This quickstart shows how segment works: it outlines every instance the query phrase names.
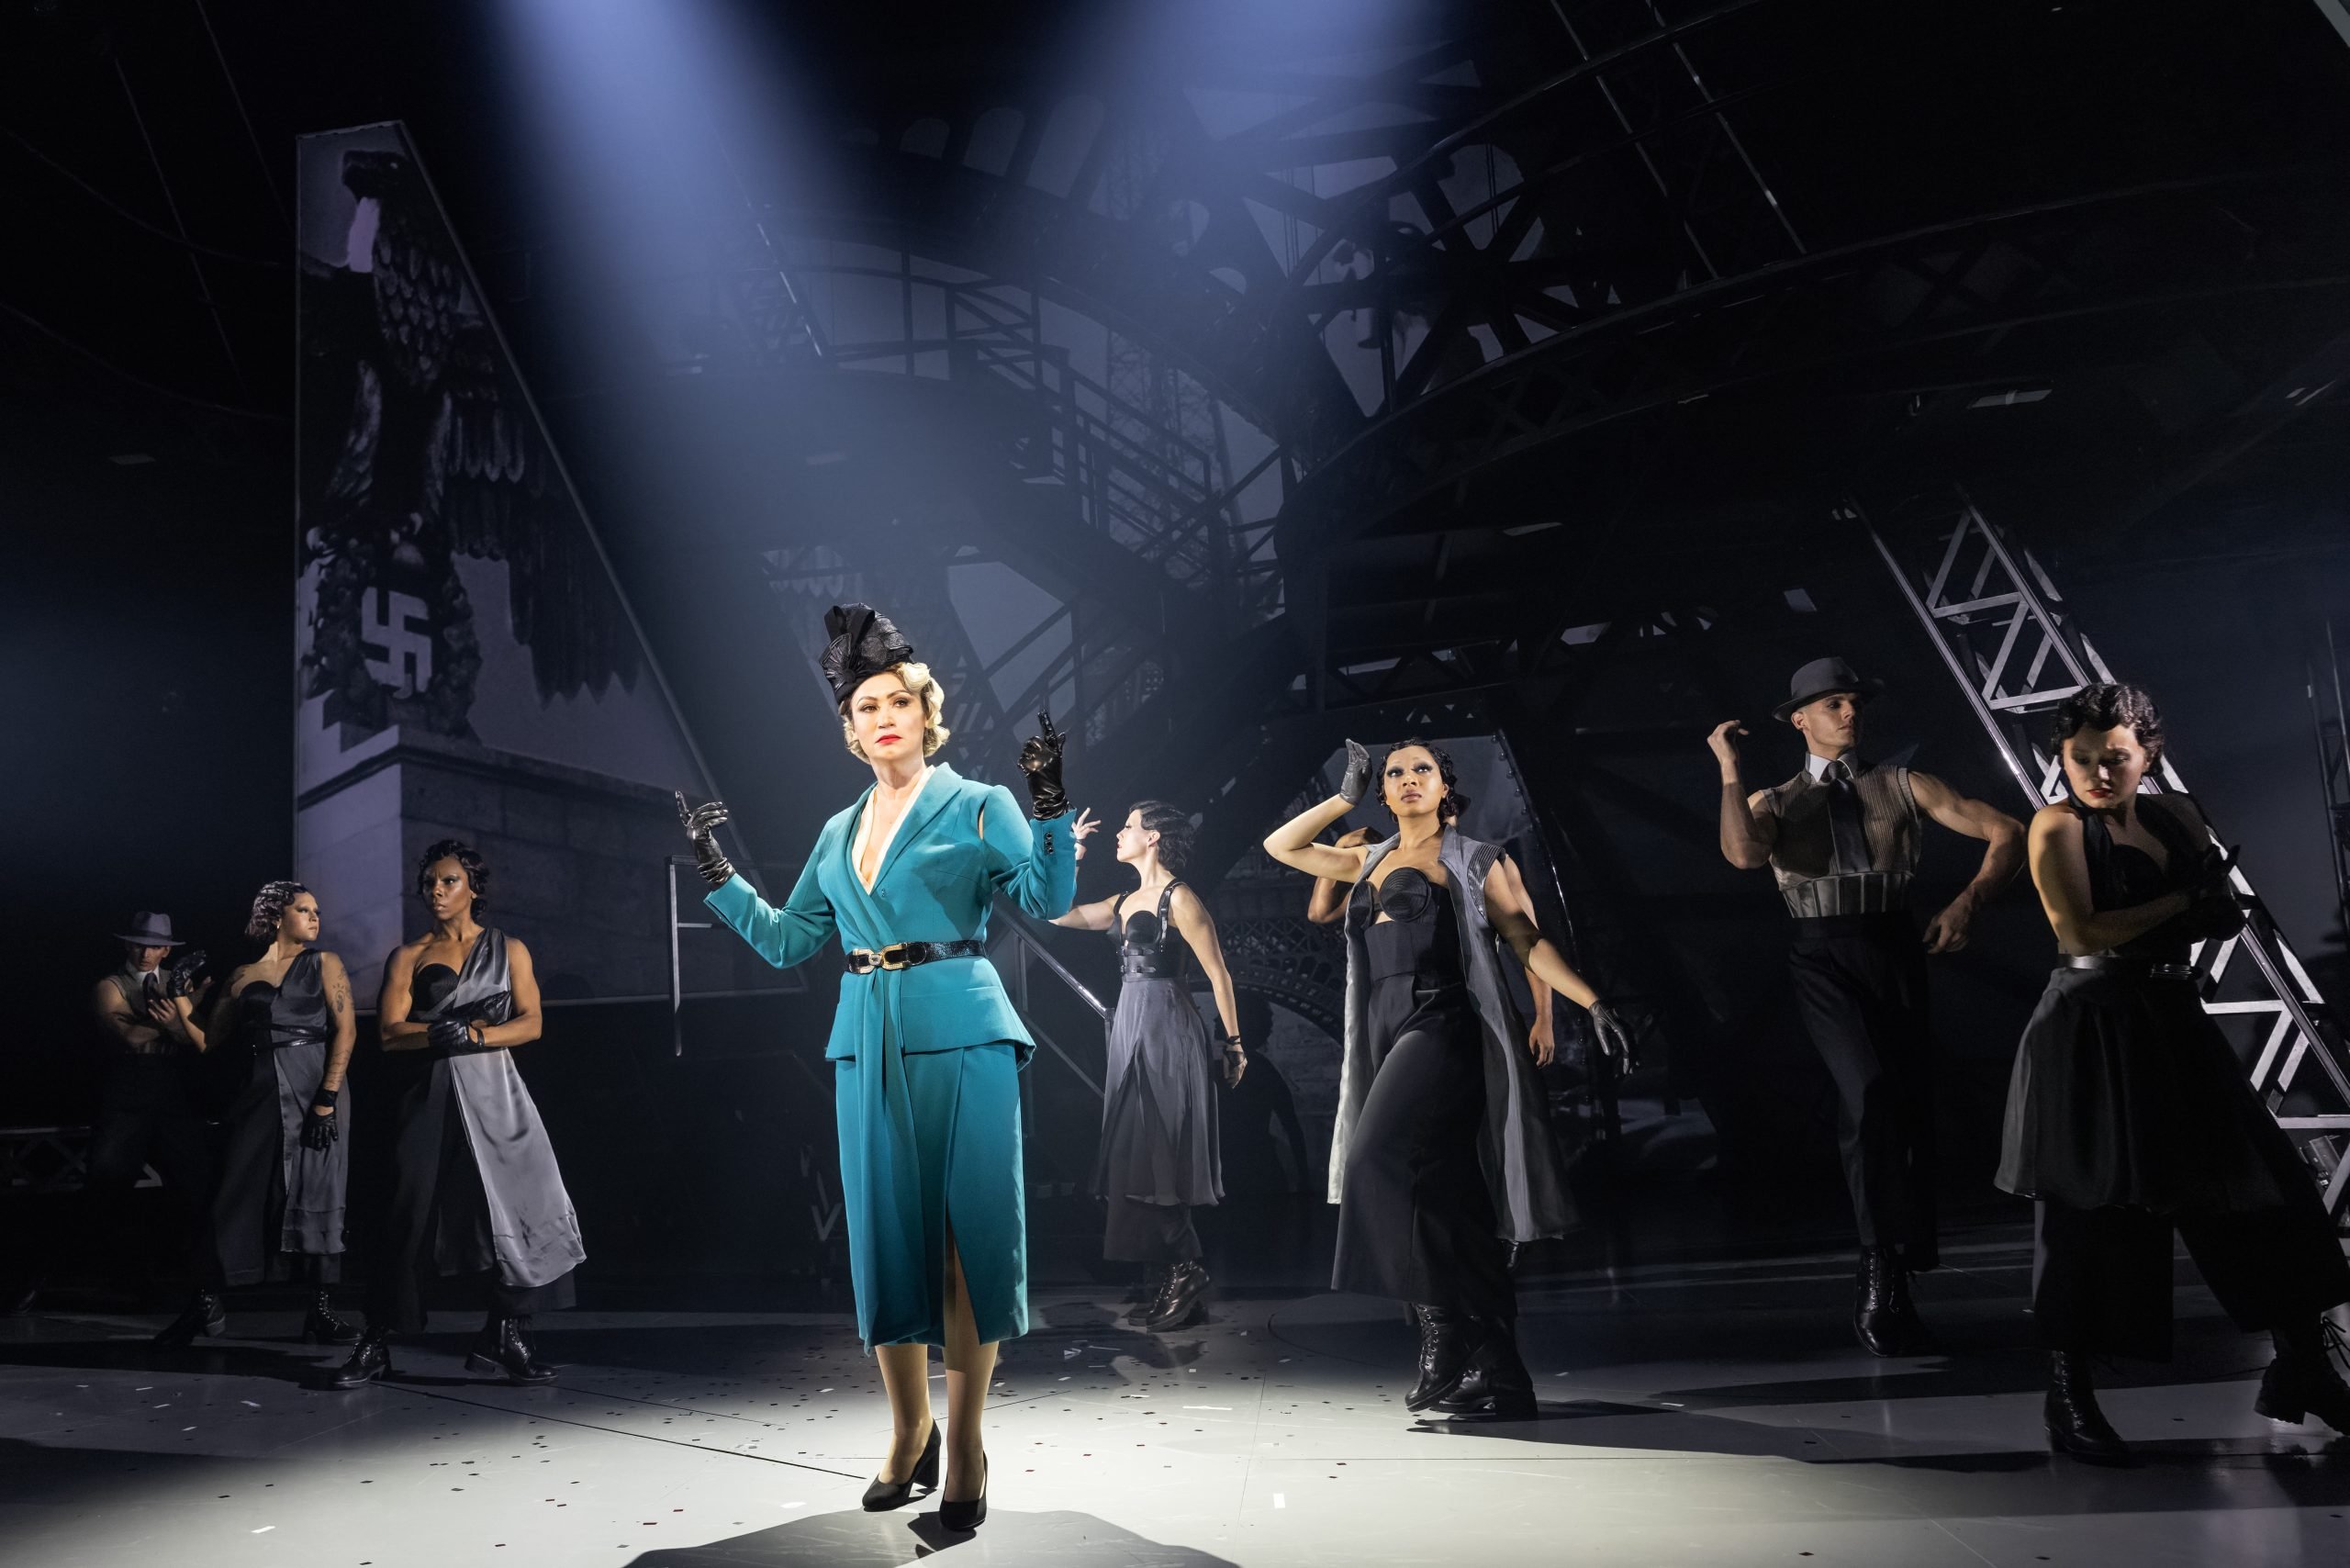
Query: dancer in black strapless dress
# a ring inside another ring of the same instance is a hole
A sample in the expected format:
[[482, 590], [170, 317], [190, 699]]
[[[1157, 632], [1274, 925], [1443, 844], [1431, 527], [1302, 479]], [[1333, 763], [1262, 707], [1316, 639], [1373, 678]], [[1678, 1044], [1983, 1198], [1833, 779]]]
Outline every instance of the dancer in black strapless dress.
[[523, 1384], [553, 1383], [556, 1372], [537, 1358], [530, 1336], [531, 1315], [573, 1305], [573, 1271], [585, 1256], [578, 1226], [543, 1126], [508, 1052], [539, 1037], [543, 1020], [531, 956], [521, 942], [474, 921], [488, 879], [487, 868], [469, 846], [447, 840], [431, 846], [420, 864], [419, 887], [434, 912], [433, 930], [395, 951], [386, 964], [378, 1029], [386, 1050], [427, 1052], [425, 1070], [413, 1077], [393, 1107], [393, 1186], [370, 1271], [366, 1332], [332, 1384], [350, 1388], [386, 1374], [390, 1337], [420, 1333], [426, 1325], [423, 1282], [428, 1275], [471, 1274], [479, 1279], [487, 1314], [466, 1364]]
[[[1125, 1319], [1154, 1332], [1188, 1326], [1203, 1318], [1209, 1284], [1192, 1209], [1218, 1204], [1223, 1196], [1215, 1078], [1237, 1086], [1248, 1063], [1238, 1029], [1237, 1000], [1207, 905], [1177, 877], [1189, 859], [1192, 826], [1188, 814], [1162, 801], [1144, 801], [1132, 808], [1115, 837], [1116, 858], [1135, 868], [1150, 906], [1127, 913], [1132, 893], [1076, 907], [1055, 924], [1105, 932], [1119, 946], [1122, 984], [1108, 1041], [1103, 1122], [1093, 1189], [1107, 1204], [1104, 1258], [1145, 1264], [1153, 1271], [1145, 1298]], [[1224, 1025], [1223, 1039], [1213, 1046], [1184, 975], [1186, 950], [1198, 957]], [[1082, 816], [1074, 830], [1081, 842], [1093, 824]]]
[[2093, 1460], [2121, 1461], [2129, 1451], [2097, 1406], [2087, 1371], [2092, 1354], [2169, 1359], [2174, 1228], [2239, 1328], [2269, 1330], [2277, 1346], [2255, 1408], [2285, 1421], [2313, 1413], [2339, 1430], [2350, 1430], [2350, 1394], [2328, 1361], [2320, 1315], [2350, 1298], [2350, 1273], [2311, 1175], [2252, 1087], [2229, 1042], [2201, 1006], [2191, 956], [2194, 943], [2233, 935], [2244, 921], [2208, 827], [2186, 796], [2139, 794], [2139, 778], [2159, 762], [2163, 734], [2154, 703], [2136, 687], [2086, 687], [2059, 707], [2056, 731], [2072, 798], [2037, 812], [2029, 833], [2031, 873], [2065, 954], [2023, 1036], [2012, 1074], [1998, 1186], [2039, 1200], [2034, 1327], [2053, 1363], [2045, 1416], [2053, 1447]]

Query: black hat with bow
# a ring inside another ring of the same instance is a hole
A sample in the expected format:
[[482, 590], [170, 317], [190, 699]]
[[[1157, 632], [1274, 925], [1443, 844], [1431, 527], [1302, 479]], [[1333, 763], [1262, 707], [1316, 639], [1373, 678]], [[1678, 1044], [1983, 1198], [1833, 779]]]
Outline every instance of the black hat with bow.
[[869, 678], [914, 658], [914, 649], [891, 622], [866, 604], [834, 606], [827, 611], [824, 624], [830, 641], [820, 659], [821, 669], [834, 693], [837, 703], [845, 706], [858, 687]]

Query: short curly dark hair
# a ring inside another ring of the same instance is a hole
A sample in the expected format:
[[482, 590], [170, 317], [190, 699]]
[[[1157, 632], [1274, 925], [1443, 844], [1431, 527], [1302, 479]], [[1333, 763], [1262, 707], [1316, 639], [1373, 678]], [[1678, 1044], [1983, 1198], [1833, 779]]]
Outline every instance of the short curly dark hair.
[[489, 902], [490, 872], [483, 857], [469, 843], [454, 839], [443, 839], [431, 844], [417, 861], [415, 889], [419, 897], [430, 899], [431, 868], [442, 859], [453, 858], [458, 862], [467, 879], [476, 908], [487, 907]]
[[1161, 865], [1172, 875], [1180, 876], [1188, 866], [1194, 845], [1195, 828], [1190, 814], [1165, 801], [1147, 800], [1135, 802], [1129, 812], [1139, 814], [1141, 828], [1159, 834], [1158, 852]]
[[1444, 748], [1421, 737], [1412, 736], [1398, 742], [1387, 748], [1378, 767], [1381, 797], [1384, 798], [1383, 779], [1389, 761], [1401, 750], [1416, 748], [1427, 751], [1435, 761], [1446, 793], [1438, 809], [1439, 823], [1453, 823], [1470, 805], [1470, 799], [1460, 789], [1455, 763]]
[[2054, 711], [2054, 742], [2060, 749], [2065, 740], [2086, 729], [2101, 732], [2120, 727], [2129, 727], [2148, 754], [2150, 767], [2161, 757], [2165, 735], [2160, 712], [2150, 695], [2139, 686], [2107, 682], [2086, 685], [2062, 700]]
[[266, 882], [256, 893], [252, 904], [245, 934], [252, 940], [266, 944], [276, 938], [284, 912], [295, 898], [310, 891], [304, 884], [288, 879]]

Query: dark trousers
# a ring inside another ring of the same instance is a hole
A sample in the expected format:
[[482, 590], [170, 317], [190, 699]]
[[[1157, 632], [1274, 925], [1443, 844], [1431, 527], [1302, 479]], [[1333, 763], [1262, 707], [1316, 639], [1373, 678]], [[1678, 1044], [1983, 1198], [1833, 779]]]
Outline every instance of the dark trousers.
[[2171, 1353], [2174, 1227], [2220, 1303], [2239, 1328], [2250, 1331], [2303, 1325], [2350, 1296], [2350, 1270], [2320, 1204], [2210, 1215], [2167, 1215], [2135, 1207], [2081, 1209], [2044, 1201], [2035, 1204], [2034, 1310], [2036, 1337], [2043, 1349], [2166, 1361]]
[[1203, 1251], [1192, 1215], [1192, 1205], [1177, 1204], [1158, 1204], [1119, 1195], [1109, 1197], [1103, 1247], [1106, 1260], [1151, 1263], [1180, 1263], [1199, 1258]]
[[1462, 1027], [1410, 1029], [1400, 1036], [1381, 1061], [1347, 1148], [1333, 1288], [1515, 1320], [1515, 1293], [1508, 1271], [1508, 1248], [1499, 1236], [1477, 1148], [1483, 1109], [1483, 1055], [1472, 1014]]
[[200, 1114], [191, 1071], [186, 1062], [167, 1056], [133, 1056], [118, 1058], [110, 1069], [84, 1169], [84, 1188], [93, 1200], [93, 1221], [101, 1228], [118, 1231], [128, 1221], [122, 1199], [151, 1164], [181, 1210], [191, 1265], [202, 1288], [217, 1290], [224, 1285], [212, 1228], [211, 1205], [218, 1169], [211, 1129]]
[[478, 1277], [483, 1303], [491, 1317], [519, 1316], [571, 1306], [575, 1294], [571, 1275], [534, 1288], [509, 1284], [497, 1274], [484, 1193], [461, 1112], [455, 1105], [449, 1072], [427, 1070], [399, 1097], [395, 1109], [391, 1191], [376, 1249], [370, 1260], [366, 1309], [369, 1327], [412, 1335], [426, 1328], [425, 1280], [429, 1275], [464, 1273]]
[[1841, 1151], [1862, 1246], [1898, 1247], [1912, 1270], [1930, 1269], [1938, 1264], [1933, 1066], [1923, 944], [1908, 914], [1897, 913], [1797, 919], [1789, 959], [1791, 979], [1806, 1028], [1837, 1087]]

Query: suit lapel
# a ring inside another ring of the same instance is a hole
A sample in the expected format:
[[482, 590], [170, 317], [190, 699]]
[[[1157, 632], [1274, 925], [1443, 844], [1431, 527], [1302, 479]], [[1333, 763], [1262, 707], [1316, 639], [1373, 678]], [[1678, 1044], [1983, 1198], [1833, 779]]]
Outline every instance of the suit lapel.
[[938, 763], [896, 831], [875, 874], [870, 893], [878, 894], [891, 868], [912, 840], [923, 833], [954, 798], [959, 778], [949, 766]]

